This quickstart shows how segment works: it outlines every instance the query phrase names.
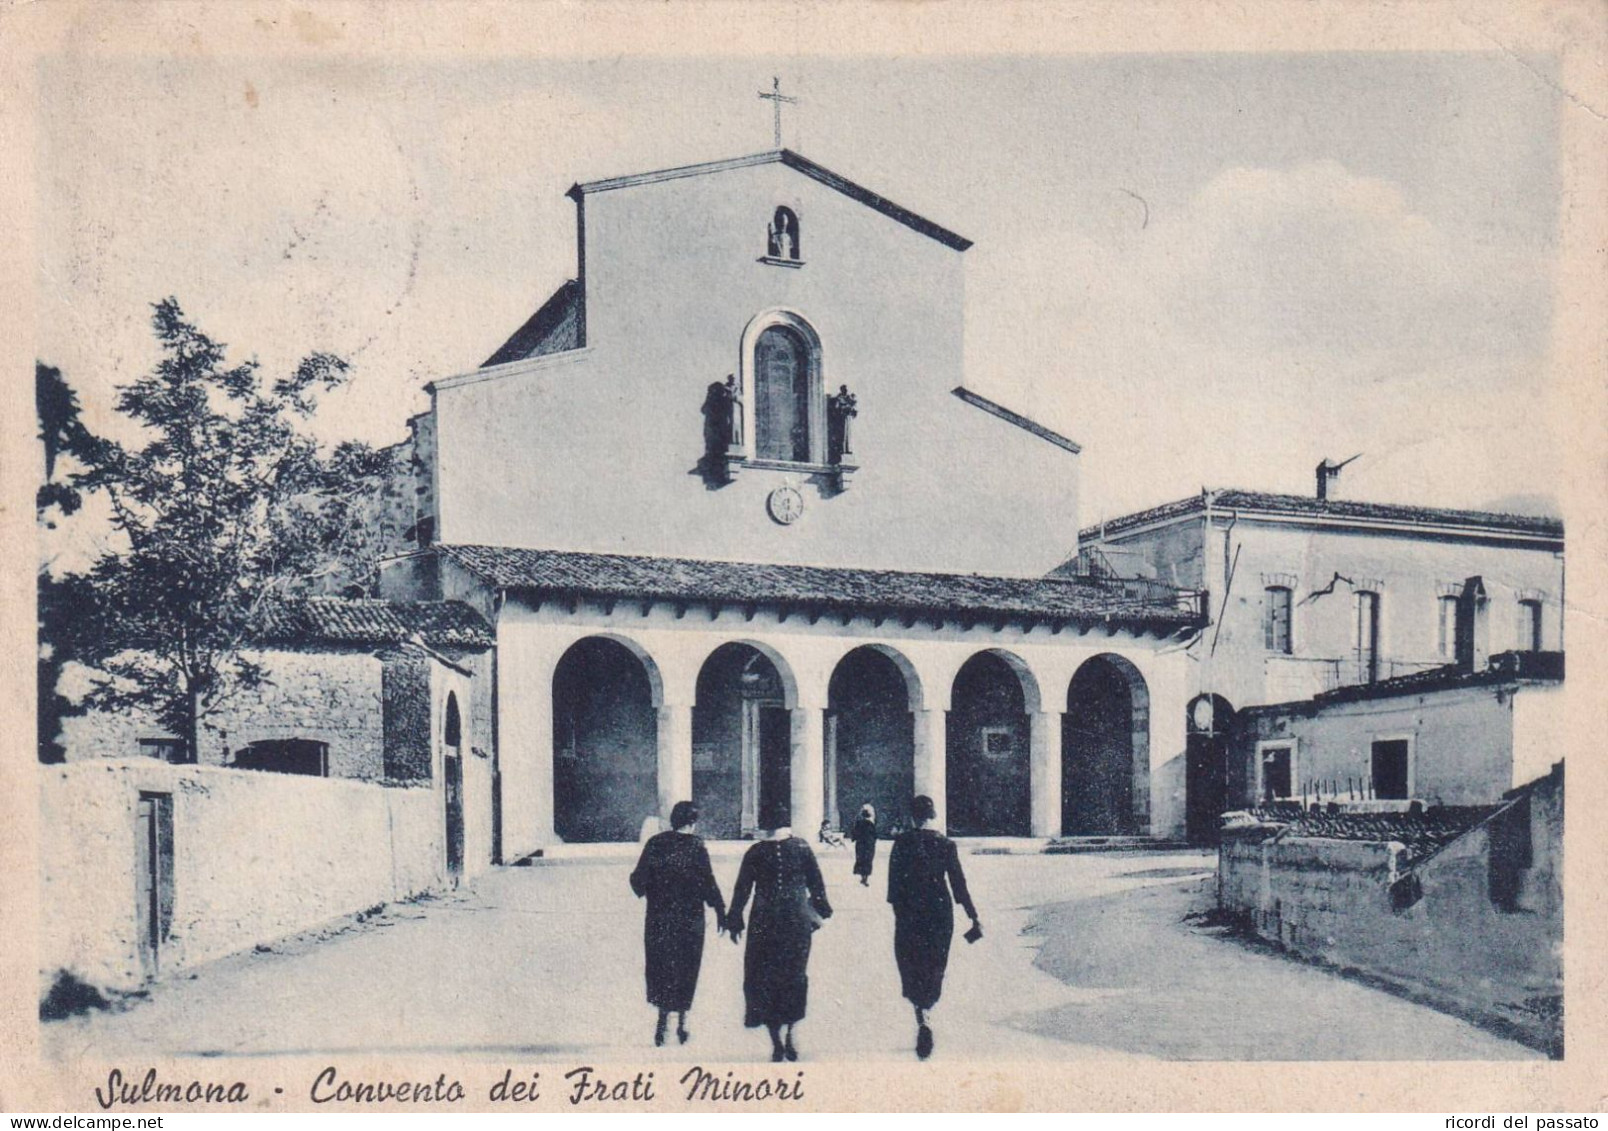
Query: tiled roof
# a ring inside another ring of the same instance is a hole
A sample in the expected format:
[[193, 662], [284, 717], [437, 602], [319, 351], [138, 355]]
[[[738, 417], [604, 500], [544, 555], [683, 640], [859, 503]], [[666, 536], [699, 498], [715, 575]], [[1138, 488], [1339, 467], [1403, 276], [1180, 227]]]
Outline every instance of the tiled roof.
[[415, 602], [329, 597], [287, 599], [264, 609], [261, 627], [254, 638], [257, 643], [287, 645], [340, 644], [358, 646], [405, 643], [417, 637], [430, 647], [484, 649], [496, 643], [489, 624], [469, 605], [454, 601]]
[[497, 588], [589, 597], [793, 606], [825, 611], [1016, 618], [1178, 630], [1202, 623], [1195, 604], [1183, 593], [1166, 600], [1085, 579], [1000, 577], [972, 574], [927, 573], [762, 563], [747, 563], [463, 545], [441, 545], [435, 549]]
[[1080, 539], [1090, 539], [1109, 536], [1183, 515], [1203, 512], [1209, 495], [1213, 510], [1237, 510], [1302, 517], [1350, 519], [1362, 522], [1401, 523], [1466, 528], [1479, 531], [1563, 538], [1563, 523], [1557, 518], [1510, 514], [1505, 513], [1332, 499], [1222, 488], [1109, 520], [1080, 530]]
[[1561, 681], [1564, 677], [1564, 654], [1560, 652], [1507, 652], [1493, 655], [1487, 668], [1474, 671], [1452, 664], [1397, 676], [1372, 683], [1340, 687], [1317, 694], [1314, 698], [1318, 704], [1350, 702], [1512, 682], [1518, 680]]
[[1260, 822], [1259, 830], [1277, 829], [1275, 834], [1281, 839], [1292, 837], [1402, 844], [1406, 849], [1398, 863], [1403, 868], [1412, 867], [1467, 832], [1496, 811], [1501, 805], [1480, 806], [1438, 806], [1416, 813], [1291, 812], [1290, 807], [1282, 806], [1267, 810], [1253, 810], [1249, 816]]

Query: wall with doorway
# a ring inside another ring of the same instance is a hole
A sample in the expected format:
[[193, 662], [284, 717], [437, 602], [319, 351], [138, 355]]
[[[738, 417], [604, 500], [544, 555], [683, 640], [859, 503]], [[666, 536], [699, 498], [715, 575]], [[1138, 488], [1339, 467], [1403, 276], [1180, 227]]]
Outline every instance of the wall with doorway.
[[48, 980], [60, 969], [105, 989], [130, 990], [144, 982], [152, 962], [141, 955], [139, 799], [143, 791], [172, 798], [171, 917], [155, 961], [161, 975], [273, 940], [385, 902], [440, 888], [446, 881], [440, 793], [428, 783], [412, 787], [201, 766], [175, 766], [148, 759], [104, 760], [40, 767], [41, 976]]

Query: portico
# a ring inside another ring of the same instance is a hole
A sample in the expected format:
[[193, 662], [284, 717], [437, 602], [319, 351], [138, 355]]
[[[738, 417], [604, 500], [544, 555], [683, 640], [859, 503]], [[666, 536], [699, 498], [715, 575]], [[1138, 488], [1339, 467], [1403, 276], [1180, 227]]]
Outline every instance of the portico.
[[[970, 835], [1058, 836], [1084, 792], [1108, 799], [1111, 776], [1131, 782], [1108, 832], [1171, 833], [1183, 820], [1164, 766], [1184, 751], [1185, 659], [1176, 645], [1200, 624], [1191, 593], [1135, 597], [1079, 579], [993, 578], [444, 546], [432, 551], [443, 590], [480, 604], [495, 618], [498, 640], [498, 726], [505, 857], [510, 858], [562, 840], [633, 840], [642, 820], [689, 796], [701, 804], [710, 836], [751, 836], [786, 820], [801, 833], [848, 821], [863, 802], [875, 804], [885, 824], [906, 820], [910, 795], [928, 793], [951, 830]], [[1088, 665], [1121, 678], [1128, 715], [1109, 731], [1125, 736], [1098, 760], [1067, 766], [1063, 734], [1083, 713], [1112, 710], [1088, 701]]]

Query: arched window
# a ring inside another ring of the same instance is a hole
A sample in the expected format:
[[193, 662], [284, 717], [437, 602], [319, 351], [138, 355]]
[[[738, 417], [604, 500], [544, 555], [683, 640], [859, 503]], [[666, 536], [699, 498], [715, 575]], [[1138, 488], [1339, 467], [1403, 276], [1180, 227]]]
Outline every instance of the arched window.
[[771, 325], [761, 332], [754, 346], [754, 386], [755, 450], [758, 458], [808, 463], [811, 458], [812, 391], [811, 351], [802, 334], [788, 325]]

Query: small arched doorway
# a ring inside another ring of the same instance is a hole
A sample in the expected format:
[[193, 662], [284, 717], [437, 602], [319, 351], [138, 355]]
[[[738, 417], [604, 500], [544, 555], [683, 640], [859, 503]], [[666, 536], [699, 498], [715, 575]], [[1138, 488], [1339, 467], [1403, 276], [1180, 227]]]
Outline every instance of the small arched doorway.
[[1080, 666], [1070, 682], [1062, 728], [1062, 832], [1072, 836], [1139, 835], [1149, 831], [1149, 695], [1144, 679], [1131, 662], [1119, 656], [1109, 654], [1093, 657]]
[[1020, 660], [1004, 652], [979, 652], [966, 661], [955, 677], [946, 724], [947, 823], [951, 834], [975, 836], [1030, 836], [1030, 769], [1029, 678]]
[[692, 722], [693, 758], [693, 795], [700, 808], [700, 831], [709, 838], [730, 839], [783, 826], [787, 820], [791, 796], [792, 724], [789, 685], [776, 659], [752, 645], [734, 642], [722, 645], [707, 658], [699, 672]]
[[1222, 814], [1227, 807], [1228, 789], [1228, 747], [1234, 712], [1230, 703], [1220, 696], [1208, 694], [1196, 697], [1188, 706], [1185, 773], [1185, 803], [1186, 835], [1190, 844], [1208, 846], [1218, 844]]
[[445, 842], [446, 864], [449, 876], [455, 884], [463, 871], [465, 851], [464, 841], [465, 837], [463, 796], [462, 730], [461, 714], [455, 692], [449, 692], [446, 705], [443, 733], [443, 790], [445, 810]]
[[617, 640], [591, 636], [572, 645], [559, 662], [553, 679], [554, 761], [554, 830], [566, 842], [635, 841], [644, 818], [657, 813], [657, 717], [652, 680], [645, 659]]
[[913, 674], [880, 647], [866, 646], [849, 651], [836, 666], [829, 684], [825, 758], [826, 764], [825, 817], [838, 829], [848, 828], [863, 804], [873, 805], [881, 828], [909, 825], [909, 807], [914, 791], [914, 731], [911, 711]]

